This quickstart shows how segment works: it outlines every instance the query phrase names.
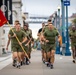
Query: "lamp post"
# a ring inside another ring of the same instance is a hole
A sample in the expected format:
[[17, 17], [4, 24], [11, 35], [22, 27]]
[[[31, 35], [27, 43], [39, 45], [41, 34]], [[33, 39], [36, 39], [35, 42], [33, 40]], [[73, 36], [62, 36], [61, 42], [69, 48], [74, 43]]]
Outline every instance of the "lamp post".
[[61, 0], [61, 4], [62, 12], [62, 28], [61, 26], [62, 30], [62, 48], [61, 55], [63, 55], [65, 50], [66, 45], [65, 44], [65, 29], [64, 31], [65, 25], [65, 9], [63, 0]]
[[[57, 15], [57, 29], [58, 29], [58, 31], [60, 32], [60, 7], [58, 6], [58, 15]], [[56, 54], [60, 54], [60, 45], [58, 40], [56, 41]], [[58, 39], [58, 38], [57, 38]]]
[[68, 6], [66, 6], [66, 47], [65, 56], [70, 56], [71, 54], [69, 47], [69, 41], [68, 28]]

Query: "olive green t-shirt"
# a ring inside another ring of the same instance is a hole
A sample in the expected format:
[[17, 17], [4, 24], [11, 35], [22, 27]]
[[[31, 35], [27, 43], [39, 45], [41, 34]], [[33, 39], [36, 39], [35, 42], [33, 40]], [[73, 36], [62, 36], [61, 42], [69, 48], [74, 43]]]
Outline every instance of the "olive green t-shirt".
[[[16, 31], [15, 29], [13, 30], [20, 42], [22, 42], [24, 37], [26, 37], [26, 36], [23, 32], [22, 30], [18, 31]], [[16, 38], [17, 37], [13, 37], [12, 39], [11, 37], [11, 44], [19, 44]], [[11, 29], [9, 32], [9, 33], [12, 37], [14, 35]]]
[[76, 30], [74, 33], [71, 29], [69, 32], [70, 39], [71, 37], [71, 42], [72, 44], [76, 44]]
[[30, 29], [27, 30], [23, 29], [21, 30], [24, 31], [28, 38], [31, 38], [32, 36], [32, 30]]
[[47, 43], [51, 44], [54, 44], [55, 42], [55, 37], [59, 35], [58, 31], [54, 29], [52, 30], [49, 30], [49, 29], [44, 32], [44, 35], [47, 41], [48, 40], [50, 41]]

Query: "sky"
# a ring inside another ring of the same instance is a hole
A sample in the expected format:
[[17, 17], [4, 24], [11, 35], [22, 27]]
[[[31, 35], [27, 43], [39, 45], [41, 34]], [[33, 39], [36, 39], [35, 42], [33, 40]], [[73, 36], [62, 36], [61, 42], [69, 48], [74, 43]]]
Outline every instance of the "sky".
[[[62, 0], [22, 0], [23, 5], [22, 8], [23, 13], [24, 12], [28, 12], [30, 16], [31, 15], [37, 15], [41, 16], [39, 15], [44, 16], [49, 16], [53, 14], [54, 12], [58, 10], [58, 6], [62, 7], [61, 6], [61, 2], [60, 1]], [[70, 0], [70, 6], [68, 6], [68, 16], [71, 16], [73, 14], [71, 13], [76, 13], [76, 0]], [[29, 26], [32, 30], [33, 35], [36, 39], [37, 37], [37, 33], [39, 28], [41, 28], [41, 24], [30, 24]], [[60, 7], [60, 9], [61, 9], [61, 8]], [[61, 12], [60, 11], [60, 13], [61, 13]]]
[[[34, 14], [38, 15], [49, 16], [55, 12], [56, 11], [57, 11], [59, 5], [61, 8], [61, 2], [60, 1], [62, 0], [22, 0], [23, 5], [22, 8], [23, 13], [24, 12], [28, 12], [30, 14]], [[76, 13], [76, 0], [70, 0], [70, 6], [68, 6], [68, 15], [70, 16], [73, 14], [71, 13]]]

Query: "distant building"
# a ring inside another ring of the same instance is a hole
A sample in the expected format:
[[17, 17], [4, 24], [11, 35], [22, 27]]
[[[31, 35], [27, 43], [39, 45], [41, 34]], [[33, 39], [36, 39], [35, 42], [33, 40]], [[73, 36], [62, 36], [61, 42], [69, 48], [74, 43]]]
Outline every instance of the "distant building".
[[73, 21], [76, 17], [76, 13], [73, 13], [68, 19], [70, 23], [72, 23], [72, 19]]

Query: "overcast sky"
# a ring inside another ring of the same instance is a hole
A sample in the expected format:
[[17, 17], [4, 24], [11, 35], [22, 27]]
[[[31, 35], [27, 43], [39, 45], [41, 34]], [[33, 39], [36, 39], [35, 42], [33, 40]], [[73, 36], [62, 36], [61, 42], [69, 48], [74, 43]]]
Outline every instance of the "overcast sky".
[[[62, 0], [22, 0], [23, 5], [22, 10], [24, 12], [29, 12], [27, 13], [32, 14], [43, 15], [47, 16], [52, 15], [50, 14], [54, 13], [54, 11], [57, 11], [57, 7], [60, 6], [61, 6], [61, 2], [60, 1]], [[76, 0], [70, 0], [70, 6], [68, 8], [68, 12], [69, 16], [73, 13], [75, 13], [76, 11]]]

